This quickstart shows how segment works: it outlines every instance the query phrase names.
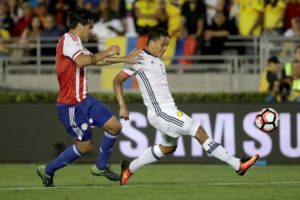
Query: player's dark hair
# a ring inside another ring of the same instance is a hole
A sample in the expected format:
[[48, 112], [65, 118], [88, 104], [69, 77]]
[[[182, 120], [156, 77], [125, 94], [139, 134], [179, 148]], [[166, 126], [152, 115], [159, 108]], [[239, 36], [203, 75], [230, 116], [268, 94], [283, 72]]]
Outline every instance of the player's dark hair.
[[79, 9], [74, 10], [69, 13], [68, 18], [68, 24], [71, 29], [77, 28], [75, 27], [80, 23], [85, 26], [86, 25], [90, 23], [93, 19], [92, 13], [88, 10], [83, 8], [79, 8]]
[[147, 44], [148, 45], [151, 40], [155, 41], [159, 39], [160, 39], [161, 36], [170, 37], [168, 31], [162, 28], [155, 28], [151, 30], [148, 35]]

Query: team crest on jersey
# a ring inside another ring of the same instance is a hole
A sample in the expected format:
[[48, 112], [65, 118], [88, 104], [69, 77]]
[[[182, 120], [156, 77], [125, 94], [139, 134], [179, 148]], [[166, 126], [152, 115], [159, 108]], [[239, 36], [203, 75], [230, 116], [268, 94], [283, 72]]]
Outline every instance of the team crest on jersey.
[[83, 123], [81, 126], [81, 129], [84, 131], [86, 131], [88, 127], [87, 123]]
[[183, 112], [179, 111], [178, 110], [177, 115], [178, 117], [182, 117], [183, 116]]

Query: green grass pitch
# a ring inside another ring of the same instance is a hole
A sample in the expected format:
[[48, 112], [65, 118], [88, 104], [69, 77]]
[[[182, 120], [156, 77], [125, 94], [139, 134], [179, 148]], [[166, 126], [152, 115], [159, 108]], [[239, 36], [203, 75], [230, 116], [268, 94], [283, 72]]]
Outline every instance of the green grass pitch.
[[[296, 200], [300, 200], [300, 165], [291, 165], [275, 166], [271, 165], [262, 167], [255, 166], [248, 171], [244, 177], [239, 177], [226, 165], [166, 164], [149, 165], [137, 171], [126, 186], [121, 187], [115, 182], [111, 182], [102, 177], [95, 177], [90, 174], [90, 165], [84, 164], [73, 164], [57, 172], [55, 178], [56, 188], [43, 188], [40, 178], [36, 175], [36, 168], [39, 164], [0, 164], [0, 199], [7, 200], [13, 199], [30, 200], [56, 200], [60, 199], [69, 200], [90, 200], [94, 199], [101, 200], [160, 200], [175, 200], [179, 199], [184, 200], [198, 199], [209, 200], [217, 200], [221, 199], [230, 200], [266, 200], [264, 199]], [[113, 165], [112, 168], [119, 171], [119, 165]]]

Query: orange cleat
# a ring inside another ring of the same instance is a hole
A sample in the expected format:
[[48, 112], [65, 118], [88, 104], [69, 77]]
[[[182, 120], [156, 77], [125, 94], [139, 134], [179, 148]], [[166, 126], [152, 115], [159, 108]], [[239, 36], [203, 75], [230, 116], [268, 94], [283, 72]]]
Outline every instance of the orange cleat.
[[255, 162], [259, 159], [259, 155], [257, 154], [251, 157], [244, 157], [239, 161], [241, 161], [240, 165], [240, 169], [237, 171], [236, 171], [238, 175], [243, 176], [250, 167], [254, 165]]
[[130, 162], [126, 160], [123, 160], [121, 163], [121, 175], [120, 184], [121, 186], [126, 184], [129, 179], [129, 178], [134, 174], [130, 172], [129, 167]]

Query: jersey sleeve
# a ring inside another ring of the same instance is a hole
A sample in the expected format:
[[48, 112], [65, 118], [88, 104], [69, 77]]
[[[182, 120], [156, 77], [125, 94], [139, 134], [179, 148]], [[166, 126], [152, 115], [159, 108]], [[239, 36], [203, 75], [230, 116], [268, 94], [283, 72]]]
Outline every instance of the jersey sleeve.
[[123, 68], [122, 71], [128, 75], [129, 76], [131, 76], [137, 73], [142, 67], [141, 62], [137, 63], [139, 64], [134, 64], [126, 63]]
[[139, 64], [132, 64], [126, 63], [123, 68], [122, 71], [128, 75], [129, 76], [131, 76], [137, 73], [140, 69]]
[[65, 39], [63, 47], [63, 55], [64, 55], [72, 59], [72, 60], [76, 60], [74, 59], [85, 51], [84, 50], [80, 44], [80, 42], [75, 40], [70, 36], [66, 37], [65, 38]]

